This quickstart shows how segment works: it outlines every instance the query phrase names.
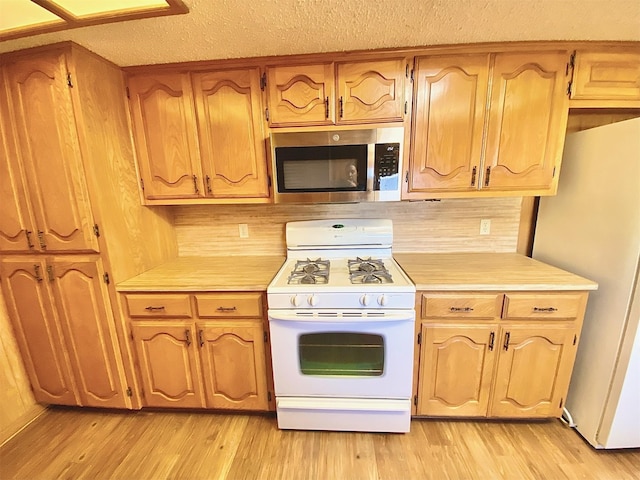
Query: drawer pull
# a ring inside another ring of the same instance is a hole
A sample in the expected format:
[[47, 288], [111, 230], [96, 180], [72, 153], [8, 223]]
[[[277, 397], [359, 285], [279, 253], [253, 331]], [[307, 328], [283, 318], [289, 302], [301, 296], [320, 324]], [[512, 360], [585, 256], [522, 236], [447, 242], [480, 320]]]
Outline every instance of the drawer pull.
[[165, 309], [165, 307], [163, 306], [149, 306], [145, 307], [145, 310], [150, 311], [160, 311]]
[[536, 312], [556, 312], [557, 310], [557, 308], [551, 307], [541, 308], [543, 307], [533, 307], [533, 311]]
[[231, 312], [236, 311], [236, 307], [235, 306], [231, 307], [223, 307], [221, 306], [217, 308], [217, 311], [224, 312]]
[[472, 307], [450, 307], [450, 311], [453, 312], [470, 312], [474, 310]]

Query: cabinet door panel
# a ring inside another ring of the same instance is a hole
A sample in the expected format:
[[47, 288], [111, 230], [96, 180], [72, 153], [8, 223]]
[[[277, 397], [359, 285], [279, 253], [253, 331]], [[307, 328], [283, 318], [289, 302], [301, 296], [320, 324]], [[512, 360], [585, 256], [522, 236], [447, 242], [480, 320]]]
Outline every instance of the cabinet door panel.
[[262, 114], [259, 68], [251, 69], [202, 73], [193, 75], [193, 81], [196, 104], [206, 195], [214, 198], [253, 197], [269, 197], [265, 140], [262, 125], [261, 112]]
[[92, 231], [93, 223], [77, 136], [73, 107], [67, 81], [67, 69], [64, 54], [51, 54], [14, 63], [6, 67], [21, 155], [26, 167], [26, 176], [35, 212], [42, 247], [50, 251], [78, 250], [83, 251], [98, 251], [97, 240]]
[[430, 190], [472, 191], [477, 189], [482, 148], [489, 66], [489, 55], [469, 56], [424, 57], [417, 60], [415, 80], [415, 100], [414, 123], [412, 135], [412, 161], [409, 191]]
[[171, 407], [200, 408], [205, 406], [202, 393], [200, 368], [198, 363], [194, 338], [194, 331], [191, 323], [181, 322], [161, 321], [163, 322], [136, 322], [131, 326], [144, 390], [145, 405], [156, 407]]
[[371, 122], [403, 122], [404, 114], [405, 100], [406, 58], [395, 59], [372, 62], [342, 63], [337, 65], [338, 95], [338, 124]]
[[483, 174], [483, 187], [491, 189], [530, 189], [550, 190], [554, 194], [558, 176], [554, 172], [561, 159], [568, 112], [566, 65], [569, 57], [566, 52], [522, 54], [512, 53], [496, 55], [493, 73], [485, 158], [485, 170]]
[[116, 359], [118, 347], [115, 341], [116, 336], [111, 315], [108, 294], [103, 287], [102, 279], [95, 262], [57, 262], [47, 265], [47, 276], [52, 286], [66, 339], [82, 404], [88, 406], [126, 408], [123, 383]]
[[4, 78], [0, 70], [0, 202], [2, 206], [2, 213], [0, 217], [0, 251], [9, 252], [27, 252], [35, 249], [34, 239], [35, 231], [27, 201], [25, 189], [23, 182], [23, 173], [19, 160], [12, 127], [9, 121], [8, 105], [7, 101]]
[[420, 363], [418, 414], [440, 416], [486, 416], [489, 401], [491, 381], [496, 357], [495, 344], [497, 329], [496, 325], [459, 325], [452, 327], [437, 325], [422, 325], [422, 347]]
[[573, 343], [575, 331], [573, 327], [554, 326], [534, 327], [510, 326], [502, 327], [499, 346], [501, 352], [499, 358], [490, 415], [512, 417], [557, 417], [562, 413], [561, 402], [567, 390], [575, 355], [576, 347]]
[[37, 261], [29, 262], [4, 259], [0, 265], [0, 269], [8, 311], [11, 318], [36, 400], [44, 403], [74, 405], [80, 404], [75, 395], [68, 361], [53, 308], [51, 296], [47, 290], [44, 278], [45, 272], [44, 262]]
[[269, 126], [322, 125], [333, 124], [335, 120], [334, 95], [334, 63], [325, 64], [267, 67], [267, 81], [269, 117]]
[[216, 322], [198, 323], [208, 406], [214, 408], [261, 410], [268, 410], [264, 343], [262, 321]]
[[141, 174], [144, 182], [144, 194], [146, 199], [179, 198], [197, 198], [203, 195], [200, 168], [200, 156], [197, 138], [197, 129], [189, 74], [159, 74], [151, 76], [138, 76], [130, 78], [129, 83], [134, 132]]

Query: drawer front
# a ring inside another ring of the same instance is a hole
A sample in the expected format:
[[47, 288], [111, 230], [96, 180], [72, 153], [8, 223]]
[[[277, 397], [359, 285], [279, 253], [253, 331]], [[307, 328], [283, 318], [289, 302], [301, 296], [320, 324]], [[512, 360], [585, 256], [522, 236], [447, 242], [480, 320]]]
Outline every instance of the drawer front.
[[186, 294], [126, 294], [126, 300], [130, 317], [157, 318], [192, 318], [192, 313], [190, 295]]
[[581, 313], [583, 306], [583, 300], [584, 296], [580, 294], [546, 294], [542, 293], [522, 294], [506, 294], [504, 312], [503, 318], [508, 319], [574, 319]]
[[237, 294], [202, 294], [196, 295], [196, 301], [198, 316], [202, 318], [229, 317], [263, 317], [262, 300], [262, 293], [239, 293]]
[[422, 295], [422, 317], [459, 318], [490, 318], [499, 317], [502, 304], [502, 294], [466, 294], [462, 293], [450, 294], [429, 293]]

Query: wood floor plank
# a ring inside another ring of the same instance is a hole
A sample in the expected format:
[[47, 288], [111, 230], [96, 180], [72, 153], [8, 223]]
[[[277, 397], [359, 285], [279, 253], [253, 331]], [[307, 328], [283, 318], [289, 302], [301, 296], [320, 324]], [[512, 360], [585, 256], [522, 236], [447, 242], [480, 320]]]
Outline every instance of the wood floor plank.
[[187, 479], [192, 480], [324, 480], [475, 479], [508, 480], [551, 479], [640, 480], [640, 449], [605, 451], [592, 449], [576, 432], [555, 421], [513, 422], [420, 419], [413, 421], [409, 434], [388, 434], [278, 430], [276, 420], [272, 415], [225, 414], [208, 412], [118, 412], [93, 409], [49, 408], [43, 415], [0, 448], [0, 480], [50, 480], [54, 479], [131, 480]]

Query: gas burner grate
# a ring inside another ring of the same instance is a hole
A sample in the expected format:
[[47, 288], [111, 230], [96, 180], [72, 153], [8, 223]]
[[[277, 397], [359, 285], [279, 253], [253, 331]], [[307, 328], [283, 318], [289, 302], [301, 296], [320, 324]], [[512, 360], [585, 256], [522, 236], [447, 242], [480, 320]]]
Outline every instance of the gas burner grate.
[[369, 258], [365, 259], [358, 257], [354, 260], [350, 259], [348, 261], [349, 276], [352, 284], [392, 283], [393, 283], [392, 277], [382, 260]]
[[330, 261], [328, 260], [316, 259], [317, 260], [306, 259], [308, 260], [298, 260], [295, 265], [288, 278], [287, 284], [328, 284]]

